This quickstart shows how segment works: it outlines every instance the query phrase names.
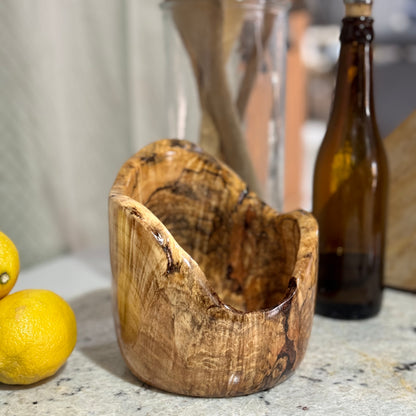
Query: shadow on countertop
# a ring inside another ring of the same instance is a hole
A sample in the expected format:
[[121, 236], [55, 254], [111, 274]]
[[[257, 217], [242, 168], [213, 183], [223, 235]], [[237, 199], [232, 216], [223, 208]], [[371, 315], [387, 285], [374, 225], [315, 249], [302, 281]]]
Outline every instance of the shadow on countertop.
[[78, 329], [78, 338], [76, 348], [93, 362], [105, 370], [122, 379], [131, 383], [143, 386], [144, 384], [137, 379], [128, 369], [123, 359], [117, 342], [112, 312], [111, 289], [103, 289], [91, 292], [74, 299], [70, 303], [76, 316]]
[[160, 390], [143, 382], [132, 374], [124, 361], [120, 350], [117, 341], [112, 310], [112, 301], [111, 288], [93, 291], [72, 300], [70, 304], [74, 311], [77, 321], [78, 337], [76, 349], [83, 354], [95, 364], [99, 366], [113, 375], [131, 384], [146, 390], [167, 395], [171, 395], [171, 393]]

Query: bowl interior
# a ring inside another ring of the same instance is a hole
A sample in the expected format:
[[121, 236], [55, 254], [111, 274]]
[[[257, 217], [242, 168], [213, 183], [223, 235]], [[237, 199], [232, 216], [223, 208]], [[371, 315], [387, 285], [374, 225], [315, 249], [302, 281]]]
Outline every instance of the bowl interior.
[[141, 152], [139, 168], [130, 169], [125, 192], [129, 196], [144, 205], [156, 215], [178, 243], [199, 265], [213, 289], [224, 303], [243, 312], [271, 308], [278, 305], [284, 299], [295, 265], [300, 236], [298, 223], [292, 218], [281, 215], [262, 202], [256, 195], [248, 191], [245, 184], [229, 169], [194, 146], [185, 146], [180, 142], [174, 142], [159, 152]]

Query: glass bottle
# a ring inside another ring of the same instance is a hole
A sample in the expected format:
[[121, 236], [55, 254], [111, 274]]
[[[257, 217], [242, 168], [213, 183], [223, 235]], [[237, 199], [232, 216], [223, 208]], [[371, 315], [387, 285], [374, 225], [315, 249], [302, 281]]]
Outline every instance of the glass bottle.
[[372, 0], [344, 0], [346, 11], [342, 24], [340, 39], [341, 45], [333, 104], [326, 132], [315, 163], [313, 186], [313, 212], [319, 223], [320, 246], [317, 304], [316, 312], [322, 315], [344, 319], [360, 319], [376, 315], [380, 310], [382, 298], [388, 181], [388, 170], [386, 154], [379, 134], [374, 110], [372, 68], [373, 20], [371, 16]]

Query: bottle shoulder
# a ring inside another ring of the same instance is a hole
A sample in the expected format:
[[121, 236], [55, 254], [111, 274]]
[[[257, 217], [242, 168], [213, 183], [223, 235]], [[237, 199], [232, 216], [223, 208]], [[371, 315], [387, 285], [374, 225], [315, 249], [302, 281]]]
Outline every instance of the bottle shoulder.
[[341, 148], [349, 148], [356, 153], [365, 150], [370, 153], [373, 151], [382, 151], [383, 145], [375, 117], [369, 116], [363, 118], [350, 116], [340, 117], [333, 114], [328, 122], [327, 128], [322, 141], [321, 149], [334, 152]]

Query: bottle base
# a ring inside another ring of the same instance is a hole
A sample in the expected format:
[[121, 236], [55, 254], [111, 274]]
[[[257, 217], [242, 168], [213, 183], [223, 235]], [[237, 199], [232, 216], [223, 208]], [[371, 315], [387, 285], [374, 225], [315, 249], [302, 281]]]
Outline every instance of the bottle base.
[[367, 319], [376, 316], [379, 312], [381, 308], [381, 304], [373, 305], [365, 305], [343, 304], [336, 304], [317, 301], [315, 312], [316, 314], [336, 319], [349, 320], [356, 320]]

